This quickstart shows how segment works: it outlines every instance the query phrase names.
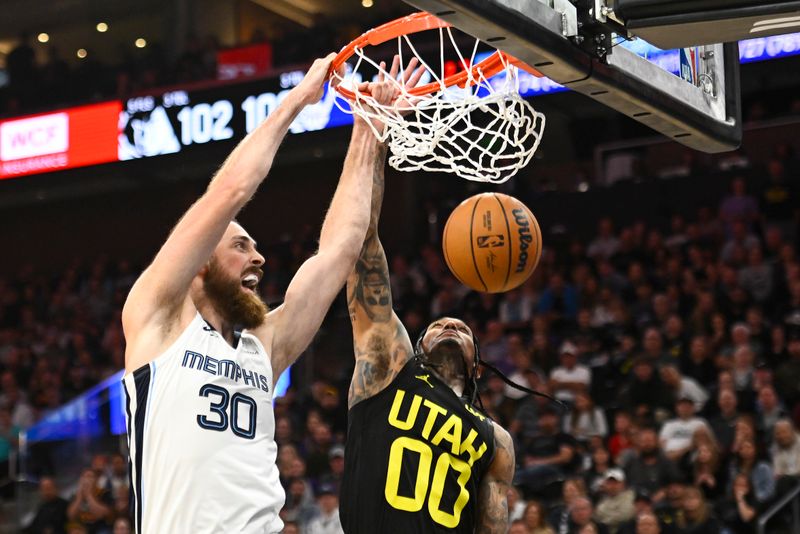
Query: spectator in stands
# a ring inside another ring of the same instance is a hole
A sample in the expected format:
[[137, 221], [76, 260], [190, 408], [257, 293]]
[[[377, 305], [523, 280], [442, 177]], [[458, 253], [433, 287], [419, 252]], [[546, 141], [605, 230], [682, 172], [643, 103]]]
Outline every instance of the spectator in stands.
[[581, 534], [591, 532], [593, 526], [595, 534], [605, 534], [609, 531], [605, 526], [593, 520], [594, 507], [590, 499], [583, 497], [577, 497], [569, 507], [569, 527], [567, 532], [570, 534]]
[[481, 357], [493, 365], [503, 367], [507, 367], [506, 359], [508, 355], [508, 338], [506, 334], [502, 323], [496, 320], [492, 320], [487, 323], [485, 335], [481, 337], [480, 348]]
[[585, 391], [581, 391], [575, 394], [575, 400], [571, 411], [567, 413], [564, 419], [564, 432], [568, 433], [580, 442], [588, 442], [590, 438], [595, 437], [605, 438], [608, 434], [608, 429], [605, 415], [601, 409], [595, 406], [590, 395]]
[[481, 402], [492, 418], [505, 427], [514, 417], [517, 407], [517, 401], [506, 396], [506, 384], [499, 376], [492, 374], [485, 379], [485, 384], [481, 391]]
[[112, 496], [113, 497], [112, 506], [112, 515], [115, 519], [122, 518], [131, 518], [131, 513], [129, 508], [130, 502], [130, 490], [128, 486], [119, 486], [114, 492]]
[[635, 453], [622, 464], [627, 476], [630, 487], [637, 491], [646, 490], [654, 501], [660, 501], [664, 496], [664, 489], [675, 476], [676, 471], [674, 464], [662, 452], [659, 447], [658, 436], [654, 428], [641, 428], [636, 437], [636, 446]]
[[695, 412], [694, 401], [688, 397], [679, 397], [675, 404], [675, 410], [677, 417], [666, 422], [660, 432], [659, 437], [662, 449], [667, 456], [674, 461], [680, 459], [684, 454], [690, 450], [693, 437], [698, 428], [707, 427], [707, 422], [703, 419], [695, 416]]
[[739, 346], [734, 350], [732, 361], [731, 370], [734, 381], [734, 386], [737, 392], [746, 392], [751, 393], [753, 388], [754, 362], [754, 354], [752, 348], [745, 346]]
[[768, 463], [760, 458], [758, 452], [755, 442], [751, 440], [744, 440], [740, 445], [736, 455], [732, 458], [729, 469], [729, 490], [732, 490], [732, 485], [736, 477], [741, 474], [747, 476], [752, 486], [755, 498], [760, 503], [764, 503], [771, 499], [775, 491], [775, 480], [772, 469]]
[[[114, 521], [113, 526], [112, 534], [130, 534], [133, 532], [131, 522], [127, 517], [119, 517]], [[286, 532], [284, 529], [284, 533]]]
[[665, 486], [660, 499], [653, 497], [654, 506], [654, 510], [662, 524], [675, 525], [682, 512], [683, 499], [686, 491], [685, 477], [676, 469], [671, 475]]
[[591, 449], [589, 456], [591, 460], [589, 468], [584, 471], [583, 475], [586, 485], [589, 489], [592, 496], [596, 497], [601, 491], [606, 475], [613, 465], [608, 451], [602, 444]]
[[681, 369], [684, 375], [693, 378], [704, 387], [707, 387], [716, 381], [717, 371], [711, 358], [707, 338], [703, 335], [695, 335], [692, 339], [689, 346], [689, 350], [680, 361]]
[[344, 447], [338, 444], [333, 446], [332, 446], [329, 452], [329, 473], [326, 475], [329, 482], [333, 484], [338, 488], [340, 487], [344, 469]]
[[[671, 362], [669, 355], [664, 351], [663, 344], [663, 338], [661, 333], [658, 328], [653, 327], [646, 329], [642, 340], [643, 356], [655, 364]], [[666, 302], [666, 297], [663, 295], [658, 295], [652, 299], [656, 302]], [[654, 308], [658, 308], [657, 304]]]
[[75, 495], [67, 508], [68, 519], [85, 527], [92, 534], [108, 527], [112, 512], [110, 504], [110, 497], [107, 491], [97, 486], [97, 475], [93, 469], [84, 469], [78, 484], [78, 488]]
[[770, 340], [765, 351], [763, 365], [765, 367], [772, 370], [777, 369], [781, 363], [788, 360], [787, 342], [786, 333], [782, 325], [774, 325], [770, 330]]
[[67, 501], [60, 496], [54, 480], [49, 477], [43, 477], [39, 483], [39, 494], [40, 500], [34, 517], [31, 523], [22, 530], [26, 534], [36, 534], [48, 532], [55, 534], [64, 534], [67, 520], [67, 509], [68, 505]]
[[622, 392], [621, 399], [624, 406], [633, 413], [636, 418], [654, 418], [658, 412], [662, 412], [672, 404], [669, 391], [655, 372], [655, 365], [650, 359], [640, 356], [634, 362], [630, 380]]
[[305, 449], [306, 467], [308, 476], [315, 480], [326, 473], [328, 469], [329, 458], [328, 457], [330, 448], [333, 446], [333, 438], [330, 425], [323, 421], [314, 426], [309, 440], [307, 440]]
[[325, 384], [318, 387], [315, 396], [316, 407], [322, 418], [329, 424], [331, 432], [335, 435], [337, 439], [343, 439], [346, 431], [347, 425], [346, 412], [342, 408], [341, 397], [338, 389], [329, 384]]
[[509, 531], [508, 529], [508, 534], [530, 534], [530, 529], [526, 525], [524, 521], [520, 520], [515, 520], [510, 522]]
[[306, 530], [307, 534], [344, 534], [342, 528], [339, 517], [339, 503], [338, 492], [334, 485], [326, 482], [321, 484], [317, 492], [317, 503], [319, 511], [317, 515], [310, 521]]
[[760, 246], [753, 246], [747, 253], [747, 264], [740, 269], [738, 274], [739, 278], [739, 283], [748, 293], [753, 301], [762, 305], [766, 303], [771, 296], [774, 288], [773, 269], [771, 265], [767, 264], [764, 260], [764, 256]]
[[[508, 358], [511, 364], [512, 370], [508, 376], [513, 381], [524, 385], [529, 379], [527, 375], [532, 373], [537, 376], [533, 379], [536, 384], [532, 387], [535, 389], [541, 381], [544, 374], [543, 370], [532, 364], [531, 355], [525, 347], [521, 336], [514, 334], [509, 337], [509, 351]], [[507, 398], [518, 401], [527, 397], [526, 393], [511, 387], [506, 384], [504, 387], [504, 393]]]
[[755, 521], [760, 507], [754, 496], [749, 479], [745, 474], [739, 474], [733, 482], [733, 489], [732, 494], [721, 500], [718, 506], [719, 517], [734, 534], [754, 532]]
[[683, 319], [677, 314], [672, 312], [668, 317], [664, 327], [664, 344], [665, 350], [669, 357], [669, 361], [679, 365], [686, 355], [687, 344], [684, 329]]
[[570, 513], [570, 509], [573, 503], [580, 497], [587, 497], [587, 489], [583, 479], [575, 477], [576, 478], [569, 478], [563, 482], [561, 489], [561, 500], [551, 510], [549, 514], [549, 522], [554, 528], [558, 534], [566, 533], [569, 529]]
[[796, 477], [800, 476], [800, 439], [791, 420], [785, 418], [777, 421], [774, 426], [774, 439], [771, 451], [773, 470], [775, 477]]
[[747, 254], [751, 249], [759, 247], [760, 243], [757, 237], [749, 231], [747, 223], [736, 220], [731, 225], [730, 237], [725, 243], [720, 253], [720, 259], [726, 263], [730, 263], [736, 259], [737, 254]]
[[721, 530], [721, 526], [708, 505], [702, 493], [698, 488], [689, 486], [686, 490], [683, 500], [682, 507], [683, 514], [679, 516], [678, 527], [682, 534], [720, 534]]
[[499, 311], [499, 320], [504, 326], [506, 330], [522, 329], [529, 323], [532, 318], [533, 310], [535, 303], [529, 295], [524, 294], [520, 287], [519, 288], [506, 292], [500, 300]]
[[[548, 373], [556, 366], [558, 355], [556, 350], [548, 336], [547, 332], [534, 329], [530, 348], [532, 363], [545, 372]], [[534, 319], [534, 323], [537, 321]]]
[[613, 467], [606, 472], [602, 490], [603, 494], [597, 504], [595, 518], [614, 532], [624, 523], [631, 520], [635, 514], [634, 503], [635, 495], [633, 490], [626, 487], [624, 471]]
[[621, 454], [633, 448], [634, 444], [636, 428], [633, 426], [630, 413], [622, 410], [615, 413], [614, 418], [614, 432], [610, 437], [608, 443], [608, 449], [613, 461], [618, 462]]
[[532, 499], [526, 505], [523, 513], [522, 520], [527, 529], [530, 534], [555, 534], [555, 532], [551, 526], [547, 523], [543, 507], [541, 503]]
[[661, 366], [660, 371], [660, 377], [662, 381], [672, 392], [673, 398], [688, 398], [694, 403], [695, 411], [701, 413], [709, 397], [707, 392], [693, 379], [689, 377], [682, 376], [678, 368], [677, 363], [668, 363]]
[[644, 512], [637, 515], [635, 523], [635, 529], [633, 532], [636, 534], [660, 534], [663, 532], [659, 520], [653, 512]]
[[787, 404], [787, 406], [794, 406], [800, 399], [800, 332], [793, 332], [790, 337], [787, 350], [790, 359], [781, 364], [776, 371], [775, 376], [775, 385], [779, 395]]
[[550, 384], [556, 398], [560, 400], [572, 404], [575, 400], [577, 393], [587, 391], [591, 384], [591, 373], [588, 367], [578, 363], [578, 349], [576, 345], [566, 340], [560, 348], [560, 365], [552, 370], [550, 377]]
[[295, 522], [302, 527], [308, 524], [317, 512], [317, 507], [314, 500], [314, 496], [310, 486], [306, 480], [301, 477], [290, 479], [286, 492], [286, 502], [281, 512], [281, 518], [286, 522]]
[[541, 410], [539, 416], [539, 432], [521, 447], [522, 467], [517, 470], [514, 483], [532, 492], [540, 491], [547, 483], [571, 473], [578, 458], [576, 454], [576, 443], [573, 437], [560, 431], [558, 411], [553, 406], [545, 405]]
[[772, 437], [772, 430], [777, 421], [787, 416], [786, 412], [781, 404], [773, 387], [768, 385], [758, 390], [758, 398], [756, 410], [758, 425], [757, 425], [759, 433], [764, 436], [767, 443], [771, 443]]
[[596, 259], [609, 259], [620, 249], [620, 241], [614, 234], [612, 221], [608, 218], [602, 218], [598, 224], [598, 232], [596, 237], [589, 245], [586, 254], [589, 258]]
[[698, 432], [695, 437], [696, 448], [691, 455], [691, 464], [692, 478], [694, 485], [702, 490], [704, 495], [707, 499], [712, 500], [721, 495], [725, 490], [725, 480], [721, 471], [721, 461], [719, 448], [716, 445], [715, 440], [711, 439], [697, 440], [698, 437], [704, 435], [702, 432]]
[[16, 376], [10, 371], [5, 371], [0, 378], [0, 405], [4, 406], [11, 412], [11, 424], [19, 428], [25, 429], [32, 425], [35, 418], [33, 409], [30, 405], [23, 391], [21, 391], [18, 385]]
[[743, 177], [737, 176], [731, 182], [731, 194], [725, 197], [720, 204], [719, 213], [721, 219], [729, 232], [735, 223], [743, 223], [748, 230], [759, 216], [757, 200], [746, 192], [746, 183]]
[[526, 502], [521, 498], [521, 494], [518, 488], [512, 485], [508, 487], [507, 496], [509, 523], [517, 520], [522, 519], [526, 508]]
[[767, 165], [768, 182], [761, 195], [761, 203], [764, 217], [768, 220], [779, 225], [788, 238], [793, 236], [795, 228], [793, 219], [797, 212], [797, 186], [789, 181], [784, 163], [780, 159], [772, 158]]
[[537, 308], [537, 312], [548, 316], [550, 321], [554, 323], [554, 327], [563, 327], [563, 322], [574, 320], [577, 313], [578, 305], [578, 297], [574, 287], [565, 282], [563, 275], [559, 272], [551, 274], [548, 286], [542, 293]]

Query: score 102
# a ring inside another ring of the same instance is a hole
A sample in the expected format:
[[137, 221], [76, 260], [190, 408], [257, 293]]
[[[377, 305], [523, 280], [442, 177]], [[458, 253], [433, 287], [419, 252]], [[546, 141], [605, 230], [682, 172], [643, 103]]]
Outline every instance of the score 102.
[[[181, 130], [180, 137], [183, 145], [202, 144], [212, 141], [219, 141], [231, 139], [236, 133], [230, 124], [234, 114], [234, 106], [231, 100], [224, 99], [211, 103], [200, 103], [190, 106], [185, 106], [181, 108], [177, 115]], [[239, 107], [245, 114], [245, 133], [249, 133], [257, 127], [277, 106], [289, 91], [285, 90], [278, 93], [263, 93], [257, 96], [249, 96], [242, 101]]]

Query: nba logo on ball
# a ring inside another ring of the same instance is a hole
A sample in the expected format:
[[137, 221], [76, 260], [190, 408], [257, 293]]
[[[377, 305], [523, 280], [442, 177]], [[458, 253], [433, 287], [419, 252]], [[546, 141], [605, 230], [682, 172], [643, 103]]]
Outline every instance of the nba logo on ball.
[[526, 206], [513, 197], [498, 193], [483, 193], [469, 198], [454, 209], [445, 226], [443, 238], [443, 251], [446, 262], [451, 271], [461, 282], [477, 291], [495, 293], [507, 291], [521, 285], [531, 274], [538, 263], [542, 248], [541, 232], [537, 220]]

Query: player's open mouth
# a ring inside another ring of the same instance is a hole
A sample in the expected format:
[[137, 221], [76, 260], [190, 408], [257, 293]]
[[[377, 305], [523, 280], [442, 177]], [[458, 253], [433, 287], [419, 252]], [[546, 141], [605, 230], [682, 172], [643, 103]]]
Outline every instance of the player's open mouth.
[[252, 273], [247, 275], [243, 278], [241, 283], [243, 288], [248, 291], [255, 294], [255, 291], [259, 281], [258, 275]]

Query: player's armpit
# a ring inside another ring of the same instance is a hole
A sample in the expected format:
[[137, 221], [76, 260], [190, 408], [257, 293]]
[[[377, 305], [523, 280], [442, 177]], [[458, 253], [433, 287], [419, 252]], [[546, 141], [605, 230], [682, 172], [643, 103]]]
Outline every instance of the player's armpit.
[[355, 358], [356, 362], [348, 397], [348, 406], [351, 408], [359, 402], [375, 395], [387, 387], [413, 355], [413, 350], [407, 332], [395, 314], [391, 312], [391, 320], [388, 324], [375, 325], [371, 329], [356, 336], [354, 331]]
[[508, 514], [507, 493], [512, 483], [515, 464], [514, 449], [512, 439], [506, 430], [495, 424], [495, 456], [489, 468], [481, 483], [478, 498], [478, 523], [475, 533], [480, 534], [505, 534], [508, 529]]

